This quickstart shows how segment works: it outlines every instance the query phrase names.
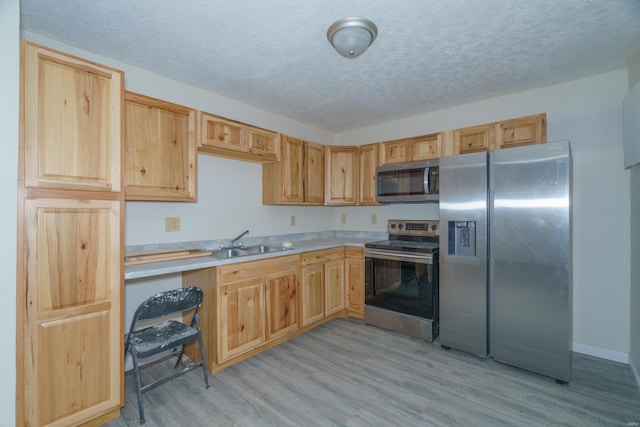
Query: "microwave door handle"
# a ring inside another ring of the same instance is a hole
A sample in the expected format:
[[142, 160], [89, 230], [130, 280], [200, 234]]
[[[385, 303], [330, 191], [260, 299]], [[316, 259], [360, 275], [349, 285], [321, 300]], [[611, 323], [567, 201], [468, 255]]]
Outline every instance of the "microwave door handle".
[[424, 170], [424, 176], [423, 181], [424, 187], [424, 194], [430, 194], [429, 187], [429, 173], [430, 169], [429, 167], [425, 167]]

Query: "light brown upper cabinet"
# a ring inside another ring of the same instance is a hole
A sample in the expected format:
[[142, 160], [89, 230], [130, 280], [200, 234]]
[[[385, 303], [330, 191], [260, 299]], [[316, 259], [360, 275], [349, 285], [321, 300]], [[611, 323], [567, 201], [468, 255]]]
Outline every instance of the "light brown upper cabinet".
[[131, 92], [125, 92], [125, 165], [124, 169], [125, 191], [125, 199], [130, 200], [185, 201], [195, 201], [197, 197], [197, 130], [196, 123], [197, 113], [193, 109]]
[[199, 152], [224, 157], [261, 163], [273, 162], [279, 159], [279, 135], [275, 132], [205, 113], [201, 113], [201, 134]]
[[546, 113], [529, 116], [503, 121], [498, 124], [497, 139], [496, 148], [506, 148], [532, 144], [546, 143]]
[[123, 277], [123, 199], [120, 160], [122, 156], [123, 72], [22, 41], [21, 94], [21, 137], [18, 193], [20, 197], [18, 219], [16, 289], [17, 342], [16, 357], [16, 425], [35, 426], [101, 424], [119, 415], [119, 409], [123, 404], [123, 350], [122, 299]]
[[382, 165], [407, 162], [411, 161], [411, 156], [410, 152], [411, 148], [410, 139], [403, 139], [399, 140], [381, 142], [380, 160]]
[[376, 167], [380, 164], [379, 155], [379, 143], [363, 145], [358, 147], [359, 165], [359, 181], [358, 204], [363, 205], [377, 205], [376, 198]]
[[121, 191], [121, 159], [123, 72], [25, 42], [22, 51], [22, 87], [23, 91], [22, 108], [24, 117], [23, 132], [25, 176], [25, 186], [29, 187], [116, 192]]
[[453, 130], [453, 144], [454, 154], [461, 154], [499, 149], [532, 144], [546, 143], [546, 113], [541, 113], [536, 115], [526, 116], [508, 120]]
[[432, 134], [397, 140], [381, 142], [380, 164], [384, 165], [391, 164], [436, 159], [440, 157], [442, 152], [443, 139], [441, 133], [436, 133]]
[[325, 151], [326, 176], [325, 205], [356, 205], [358, 201], [358, 147], [354, 146], [326, 146]]
[[475, 126], [454, 130], [453, 134], [454, 154], [464, 154], [485, 151], [493, 151], [495, 144], [495, 123]]
[[283, 135], [280, 142], [280, 162], [264, 163], [262, 180], [263, 186], [263, 204], [321, 205], [324, 203], [325, 172], [324, 165], [324, 145], [306, 141]]
[[423, 161], [441, 158], [443, 139], [441, 133], [436, 133], [434, 134], [426, 135], [415, 137], [410, 139], [411, 149], [411, 161]]

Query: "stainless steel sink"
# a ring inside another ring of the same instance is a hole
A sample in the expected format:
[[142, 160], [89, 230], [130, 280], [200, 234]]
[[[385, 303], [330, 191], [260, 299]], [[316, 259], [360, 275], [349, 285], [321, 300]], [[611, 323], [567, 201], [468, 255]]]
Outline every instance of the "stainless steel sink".
[[220, 259], [226, 259], [254, 255], [286, 251], [294, 248], [289, 247], [285, 247], [278, 245], [256, 245], [254, 246], [228, 248], [224, 248], [213, 251], [211, 256]]

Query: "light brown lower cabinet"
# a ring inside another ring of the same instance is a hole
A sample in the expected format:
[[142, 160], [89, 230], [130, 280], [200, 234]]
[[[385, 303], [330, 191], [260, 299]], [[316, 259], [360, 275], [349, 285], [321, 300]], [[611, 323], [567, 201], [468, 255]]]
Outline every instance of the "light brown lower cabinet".
[[[199, 286], [205, 292], [200, 314], [202, 331], [208, 370], [213, 371], [222, 365], [238, 357], [249, 353], [274, 340], [296, 331], [300, 325], [300, 309], [299, 296], [301, 255], [291, 255], [279, 257], [236, 263], [198, 270], [182, 272], [182, 286]], [[200, 360], [196, 347], [191, 346], [187, 353], [193, 360]]]
[[325, 311], [327, 316], [340, 311], [345, 308], [344, 265], [344, 260], [340, 260], [338, 261], [329, 262], [325, 264]]
[[303, 313], [302, 317], [304, 326], [309, 325], [343, 309], [345, 305], [344, 282], [344, 247], [335, 248], [304, 253], [302, 259], [302, 301]]
[[24, 395], [25, 425], [78, 425], [113, 411], [117, 412], [122, 400], [121, 388], [123, 356], [121, 313], [121, 200], [50, 199], [26, 199], [24, 227], [26, 233], [25, 282], [22, 298], [25, 307], [23, 340], [24, 368], [20, 373], [24, 381]]
[[[217, 371], [299, 334], [326, 319], [348, 314], [357, 317], [362, 317], [364, 306], [364, 266], [363, 249], [358, 247], [340, 247], [329, 249], [252, 261], [241, 262], [204, 269], [182, 272], [182, 286], [200, 286], [205, 293], [200, 313], [200, 318], [208, 370]], [[199, 351], [194, 344], [187, 349], [187, 355], [194, 360], [199, 360]]]
[[345, 247], [345, 273], [346, 307], [352, 316], [360, 318], [364, 318], [364, 273], [365, 275], [364, 252], [362, 247]]
[[324, 275], [324, 264], [316, 264], [302, 269], [302, 282], [301, 286], [302, 302], [302, 325], [306, 326], [321, 320], [325, 316], [324, 303], [325, 296]]
[[217, 358], [218, 362], [222, 362], [256, 347], [263, 343], [265, 339], [264, 322], [264, 288], [262, 276], [252, 279], [240, 281], [228, 284], [221, 284], [218, 291], [218, 308], [217, 325], [219, 332]]
[[265, 278], [266, 304], [266, 340], [270, 341], [293, 332], [297, 330], [300, 326], [299, 291], [299, 271], [296, 265], [296, 268], [283, 272], [270, 275]]

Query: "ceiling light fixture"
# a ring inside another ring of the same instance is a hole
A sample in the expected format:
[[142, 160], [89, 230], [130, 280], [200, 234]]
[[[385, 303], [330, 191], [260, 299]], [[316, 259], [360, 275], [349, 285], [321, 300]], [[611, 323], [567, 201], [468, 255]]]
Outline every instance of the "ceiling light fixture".
[[330, 26], [327, 32], [327, 38], [334, 48], [343, 56], [349, 58], [356, 58], [366, 51], [377, 36], [377, 28], [375, 24], [368, 19], [356, 17], [349, 17], [337, 21]]

